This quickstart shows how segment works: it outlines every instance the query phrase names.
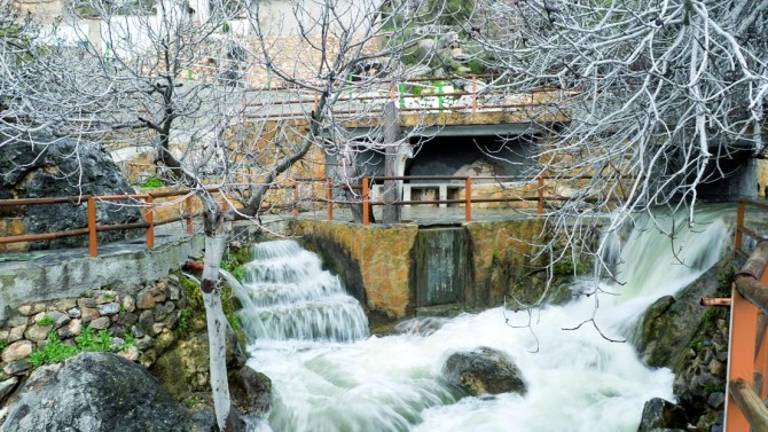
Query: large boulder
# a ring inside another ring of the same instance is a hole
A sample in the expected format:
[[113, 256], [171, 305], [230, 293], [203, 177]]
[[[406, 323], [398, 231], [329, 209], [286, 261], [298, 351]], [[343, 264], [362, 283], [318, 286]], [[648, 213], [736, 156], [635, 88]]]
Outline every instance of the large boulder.
[[653, 398], [645, 403], [642, 414], [641, 422], [637, 432], [651, 432], [663, 430], [685, 430], [687, 426], [686, 416], [683, 408], [670, 402], [660, 398]]
[[194, 416], [170, 396], [146, 370], [139, 365], [112, 354], [104, 353], [83, 353], [61, 364], [42, 367], [34, 371], [10, 405], [7, 419], [0, 428], [1, 432], [51, 431], [127, 432], [132, 431], [197, 431], [210, 430], [212, 425], [196, 423], [199, 416]]
[[[0, 140], [7, 141], [0, 153], [0, 198], [45, 197], [128, 194], [135, 193], [111, 158], [100, 146], [68, 139], [39, 136], [28, 140], [16, 140], [0, 134]], [[25, 233], [37, 233], [70, 230], [87, 227], [86, 202], [49, 205], [41, 205], [10, 208], [11, 215], [0, 213], [0, 217], [5, 216], [22, 217]], [[140, 218], [138, 207], [101, 204], [97, 206], [98, 222], [105, 225], [137, 222]], [[33, 249], [74, 246], [83, 246], [86, 241], [85, 235], [46, 242], [34, 242], [29, 246]], [[123, 238], [131, 231], [99, 232], [100, 240], [107, 241]]]
[[475, 396], [485, 394], [497, 394], [511, 392], [522, 394], [526, 393], [526, 385], [521, 372], [511, 359], [503, 352], [486, 347], [481, 347], [474, 350], [454, 353], [448, 358], [443, 367], [443, 374], [448, 382]]

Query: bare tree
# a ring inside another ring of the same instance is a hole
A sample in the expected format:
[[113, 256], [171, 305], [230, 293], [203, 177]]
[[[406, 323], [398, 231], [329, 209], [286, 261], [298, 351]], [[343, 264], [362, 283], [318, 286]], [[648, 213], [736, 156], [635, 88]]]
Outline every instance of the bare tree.
[[[403, 174], [404, 163], [410, 153], [410, 138], [422, 132], [420, 125], [400, 131], [398, 108], [393, 102], [396, 86], [428, 68], [435, 50], [419, 49], [419, 43], [438, 37], [440, 29], [434, 25], [443, 9], [443, 1], [430, 2], [431, 7], [413, 8], [410, 1], [391, 1], [307, 0], [291, 2], [291, 10], [283, 16], [276, 16], [258, 3], [252, 7], [249, 21], [256, 41], [252, 51], [258, 67], [279, 81], [285, 88], [283, 98], [310, 98], [314, 104], [292, 104], [293, 108], [304, 112], [309, 124], [303, 143], [284, 159], [286, 166], [316, 145], [334, 162], [335, 168], [331, 172], [337, 181], [347, 185], [344, 195], [353, 204], [351, 210], [356, 221], [361, 221], [360, 192], [356, 187], [361, 177], [383, 175], [388, 158], [392, 169], [387, 171], [388, 175]], [[398, 185], [387, 183], [385, 195], [391, 202], [398, 199]], [[395, 221], [400, 218], [394, 213], [386, 220]], [[275, 179], [270, 175], [266, 184]]]
[[[568, 95], [559, 102], [558, 116], [533, 118], [549, 135], [538, 156], [542, 171], [556, 179], [579, 174], [592, 176], [582, 188], [574, 189], [568, 201], [550, 213], [549, 226], [573, 233], [573, 220], [594, 220], [593, 215], [614, 212], [610, 229], [615, 230], [628, 218], [659, 205], [688, 211], [693, 224], [694, 208], [702, 186], [731, 176], [738, 163], [752, 164], [751, 159], [763, 152], [764, 103], [768, 87], [765, 26], [768, 22], [768, 2], [730, 1], [606, 1], [535, 0], [529, 1], [483, 2], [472, 20], [485, 31], [475, 37], [487, 51], [487, 59], [506, 68], [492, 84], [516, 93], [554, 85]], [[743, 193], [754, 194], [753, 183]]]
[[[415, 60], [403, 61], [419, 40], [434, 36], [433, 17], [400, 2], [321, 0], [292, 3], [287, 32], [277, 39], [265, 25], [262, 4], [214, 4], [213, 10], [194, 9], [183, 3], [157, 1], [152, 11], [126, 10], [109, 2], [93, 0], [78, 3], [60, 23], [41, 27], [31, 43], [17, 46], [5, 39], [2, 55], [17, 60], [4, 62], [2, 127], [20, 137], [43, 131], [54, 137], [69, 137], [85, 144], [154, 149], [158, 176], [168, 185], [187, 187], [202, 200], [206, 248], [201, 285], [208, 323], [211, 382], [217, 422], [221, 430], [234, 430], [239, 420], [229, 398], [224, 346], [226, 325], [220, 297], [219, 270], [233, 218], [258, 220], [267, 192], [314, 146], [340, 160], [336, 178], [346, 183], [354, 202], [359, 202], [359, 191], [353, 186], [364, 172], [363, 159], [409, 147], [409, 135], [417, 132], [417, 127], [399, 136], [394, 126], [385, 134], [380, 117], [395, 84], [412, 75], [430, 57], [427, 49]], [[282, 82], [283, 90], [249, 88], [260, 70]], [[293, 52], [280, 42], [295, 40], [304, 48]], [[398, 117], [396, 107], [389, 101], [388, 118]], [[310, 97], [311, 103], [294, 99]]]
[[[210, 187], [217, 187], [226, 198], [235, 187], [236, 167], [230, 159], [231, 153], [225, 139], [242, 112], [244, 88], [238, 77], [237, 40], [225, 27], [229, 17], [220, 9], [201, 20], [183, 2], [161, 1], [154, 4], [154, 11], [121, 9], [113, 3], [95, 0], [80, 2], [59, 22], [47, 26], [39, 25], [33, 38], [20, 48], [9, 42], [4, 45], [4, 56], [16, 55], [17, 62], [4, 62], [2, 95], [6, 104], [3, 111], [4, 145], [20, 137], [32, 137], [33, 149], [57, 144], [56, 137], [67, 137], [83, 145], [154, 148], [159, 176], [170, 186], [185, 186], [202, 199], [206, 242], [206, 266], [201, 284], [208, 323], [213, 398], [219, 429], [232, 430], [238, 419], [231, 407], [227, 383], [224, 345], [227, 323], [222, 310], [218, 280], [218, 268], [224, 249], [226, 234], [223, 211]], [[54, 137], [48, 142], [34, 142], [36, 136]]]
[[[482, 49], [474, 58], [499, 73], [488, 85], [514, 94], [555, 88], [561, 96], [549, 111], [531, 109], [529, 119], [544, 131], [538, 155], [540, 174], [548, 176], [547, 188], [568, 199], [548, 209], [545, 230], [553, 236], [539, 249], [550, 265], [589, 254], [598, 262], [597, 273], [611, 275], [611, 267], [601, 260], [612, 236], [597, 237], [599, 231], [615, 232], [642, 213], [654, 217], [653, 210], [659, 206], [688, 213], [688, 224], [694, 224], [694, 210], [703, 189], [716, 182], [742, 175], [741, 188], [732, 187], [729, 194], [755, 194], [754, 159], [764, 151], [765, 101], [768, 90], [767, 46], [768, 2], [741, 0], [586, 0], [480, 0], [463, 28]], [[674, 240], [675, 227], [656, 224]], [[601, 293], [597, 282], [588, 294]], [[594, 316], [584, 322], [595, 325]], [[595, 295], [595, 312], [600, 302]]]

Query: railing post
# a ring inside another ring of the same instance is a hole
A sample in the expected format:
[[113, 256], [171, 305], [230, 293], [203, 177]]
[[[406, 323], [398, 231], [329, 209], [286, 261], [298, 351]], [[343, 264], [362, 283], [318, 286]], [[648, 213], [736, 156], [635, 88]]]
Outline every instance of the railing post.
[[189, 235], [193, 234], [193, 196], [189, 195], [185, 200], [185, 211], [186, 227], [186, 231]]
[[468, 176], [465, 180], [465, 222], [469, 223], [472, 219], [472, 177]]
[[293, 218], [298, 218], [299, 214], [299, 203], [300, 197], [299, 184], [298, 182], [294, 180], [293, 183], [293, 204], [292, 214]]
[[544, 214], [544, 177], [540, 174], [538, 177], [538, 186], [537, 190], [538, 194], [538, 199], [537, 214], [542, 215]]
[[741, 250], [742, 242], [743, 235], [742, 230], [744, 224], [745, 214], [745, 201], [739, 200], [737, 203], [737, 207], [736, 224], [734, 244], [734, 255], [738, 253], [739, 250]]
[[369, 179], [366, 175], [362, 179], [362, 221], [363, 225], [369, 225], [370, 220], [369, 209]]
[[146, 245], [148, 249], [153, 249], [154, 245], [154, 222], [153, 199], [149, 193], [144, 200], [145, 204], [144, 214], [145, 220], [148, 225], [146, 233]]
[[478, 104], [477, 83], [477, 79], [474, 75], [472, 78], [472, 112], [475, 113], [478, 111]]
[[326, 180], [327, 184], [326, 185], [327, 191], [326, 189], [327, 209], [327, 221], [333, 221], [333, 214], [334, 210], [333, 205], [333, 184], [332, 180], [329, 176]]
[[[754, 380], [758, 316], [758, 308], [739, 293], [734, 284], [732, 288], [732, 301], [730, 319], [729, 357], [728, 361], [727, 382], [731, 382], [740, 378], [753, 386]], [[736, 404], [728, 391], [725, 412], [725, 431], [749, 431], [750, 427], [746, 418]]]
[[89, 256], [93, 257], [97, 257], [97, 241], [98, 243], [97, 231], [96, 198], [91, 196], [87, 200], [87, 213], [88, 233], [89, 239], [88, 243], [89, 247]]

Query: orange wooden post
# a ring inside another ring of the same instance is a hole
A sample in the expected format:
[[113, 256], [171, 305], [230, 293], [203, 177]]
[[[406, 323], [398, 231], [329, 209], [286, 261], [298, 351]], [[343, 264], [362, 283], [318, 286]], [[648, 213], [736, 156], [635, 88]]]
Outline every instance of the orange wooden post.
[[292, 214], [293, 218], [298, 218], [299, 214], [299, 203], [300, 197], [299, 184], [298, 182], [294, 180], [293, 183], [293, 200], [294, 206], [293, 204]]
[[154, 245], [154, 220], [153, 203], [153, 199], [151, 195], [149, 195], [144, 199], [145, 203], [144, 216], [145, 220], [148, 225], [146, 233], [146, 244], [148, 249], [153, 249]]
[[468, 176], [465, 180], [465, 222], [469, 223], [472, 219], [472, 178]]
[[737, 204], [737, 209], [736, 224], [734, 244], [734, 254], [741, 250], [743, 233], [742, 234], [742, 229], [744, 225], [745, 213], [746, 208], [745, 201], [739, 200]]
[[363, 225], [369, 225], [370, 220], [369, 209], [369, 179], [367, 176], [362, 178], [362, 221]]
[[537, 212], [540, 216], [544, 214], [544, 187], [545, 187], [543, 175], [538, 175], [538, 203]]
[[472, 81], [472, 111], [473, 113], [478, 111], [478, 105], [477, 82], [477, 78], [473, 76]]
[[326, 179], [327, 185], [326, 184], [327, 189], [326, 193], [327, 203], [327, 221], [333, 221], [333, 214], [334, 210], [333, 205], [333, 183], [330, 177]]
[[193, 206], [193, 196], [189, 195], [185, 200], [185, 209], [186, 215], [185, 213], [186, 223], [186, 231], [189, 235], [193, 234], [193, 213], [194, 215]]
[[89, 197], [87, 201], [87, 221], [88, 225], [89, 247], [89, 256], [93, 257], [97, 257], [97, 244], [98, 240], [97, 233], [97, 224], [96, 205], [96, 201], [95, 197]]
[[[732, 291], [732, 298], [729, 349], [727, 383], [740, 378], [752, 385], [754, 384], [755, 358], [758, 318], [758, 308], [738, 293], [734, 285]], [[725, 412], [726, 431], [749, 431], [750, 427], [745, 417], [730, 395], [728, 395]]]

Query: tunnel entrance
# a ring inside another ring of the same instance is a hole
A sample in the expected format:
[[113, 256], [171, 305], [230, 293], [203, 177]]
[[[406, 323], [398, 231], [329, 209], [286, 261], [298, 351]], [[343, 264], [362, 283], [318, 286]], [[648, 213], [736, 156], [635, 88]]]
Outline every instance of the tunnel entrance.
[[412, 143], [414, 147], [414, 157], [406, 163], [405, 175], [417, 176], [422, 175], [469, 176], [525, 176], [535, 171], [537, 164], [535, 158], [537, 151], [536, 137], [528, 135], [521, 135], [510, 137], [502, 137], [494, 135], [470, 136], [438, 136], [427, 139], [415, 138]]

